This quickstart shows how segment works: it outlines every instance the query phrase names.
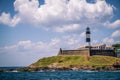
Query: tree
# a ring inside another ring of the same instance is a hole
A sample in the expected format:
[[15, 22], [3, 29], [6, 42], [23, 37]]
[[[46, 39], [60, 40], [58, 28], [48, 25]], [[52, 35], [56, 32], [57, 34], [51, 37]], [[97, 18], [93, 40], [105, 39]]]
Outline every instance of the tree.
[[118, 44], [114, 44], [111, 46], [115, 48], [115, 50], [116, 52], [119, 48], [120, 50], [120, 43]]

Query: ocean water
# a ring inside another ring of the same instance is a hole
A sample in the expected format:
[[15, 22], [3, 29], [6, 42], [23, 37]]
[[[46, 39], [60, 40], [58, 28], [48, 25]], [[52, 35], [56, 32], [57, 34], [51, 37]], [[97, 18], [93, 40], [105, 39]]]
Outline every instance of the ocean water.
[[120, 71], [118, 72], [99, 72], [83, 71], [43, 71], [41, 72], [6, 72], [0, 73], [0, 80], [120, 80]]

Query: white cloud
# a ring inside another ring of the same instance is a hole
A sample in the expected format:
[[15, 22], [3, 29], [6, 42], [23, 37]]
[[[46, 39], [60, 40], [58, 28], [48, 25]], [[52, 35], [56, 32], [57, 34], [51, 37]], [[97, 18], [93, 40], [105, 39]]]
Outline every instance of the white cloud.
[[120, 27], [120, 20], [116, 20], [116, 21], [110, 24], [110, 27]]
[[63, 32], [70, 31], [68, 32], [79, 30], [80, 26], [79, 24], [71, 24], [69, 25], [65, 25], [61, 27], [57, 27], [53, 29], [57, 32]]
[[[44, 54], [49, 54], [50, 55], [52, 54], [52, 55], [54, 54], [55, 55], [56, 53], [55, 53], [56, 52], [55, 50], [59, 48], [59, 43], [60, 43], [60, 40], [56, 38], [55, 39], [51, 39], [51, 41], [50, 42], [42, 42], [42, 41], [39, 41], [39, 42], [32, 42], [29, 40], [28, 41], [20, 41], [20, 42], [18, 42], [18, 44], [16, 45], [17, 47], [16, 48], [19, 49], [19, 51], [27, 51], [27, 52], [30, 52], [30, 51], [35, 53], [36, 52], [36, 53], [44, 53]], [[49, 54], [50, 52], [51, 54]], [[54, 51], [55, 51], [55, 52]], [[54, 53], [53, 52], [54, 52]]]
[[52, 55], [50, 54], [54, 55], [56, 54], [56, 50], [57, 52], [60, 47], [63, 48], [65, 48], [70, 49], [68, 48], [73, 48], [73, 46], [76, 46], [77, 47], [81, 45], [81, 43], [79, 42], [83, 41], [82, 38], [83, 40], [83, 36], [80, 35], [84, 34], [82, 32], [79, 36], [79, 34], [75, 34], [63, 36], [56, 38], [54, 38], [47, 42], [40, 41], [36, 42], [32, 42], [31, 40], [23, 41], [19, 41], [17, 44], [9, 46], [0, 47], [0, 54], [2, 50], [3, 53], [8, 53], [17, 52], [15, 53], [20, 52], [20, 53], [22, 52], [26, 52], [31, 54], [32, 53], [37, 53], [41, 54], [42, 53]]
[[93, 40], [92, 43], [92, 45], [97, 45], [98, 44], [98, 40]]
[[[13, 19], [10, 19], [11, 20], [12, 20], [14, 25], [11, 25], [7, 23], [5, 23], [6, 21], [3, 23], [12, 26], [14, 26], [19, 23], [30, 24], [35, 26], [44, 27], [50, 28], [57, 31], [58, 32], [71, 31], [73, 28], [73, 31], [81, 28], [81, 27], [82, 26], [84, 26], [92, 24], [103, 23], [109, 20], [113, 15], [113, 6], [111, 6], [108, 4], [107, 4], [105, 0], [103, 1], [96, 1], [96, 3], [92, 4], [91, 3], [87, 3], [86, 0], [45, 0], [45, 4], [41, 5], [39, 4], [38, 0], [16, 0], [14, 3], [14, 8], [17, 13]], [[8, 20], [9, 20], [9, 16], [7, 16]], [[79, 25], [75, 27], [75, 24]], [[80, 27], [77, 27], [80, 25], [81, 25]], [[2, 20], [2, 17], [1, 18]], [[15, 21], [17, 22], [14, 22]], [[54, 28], [51, 28], [52, 27]]]
[[113, 32], [110, 36], [103, 39], [103, 43], [111, 45], [116, 43], [120, 43], [120, 30], [117, 30]]
[[104, 25], [105, 26], [109, 27], [110, 28], [116, 28], [120, 27], [120, 20], [119, 19], [115, 21], [110, 23], [109, 21], [105, 22]]
[[79, 35], [82, 37], [85, 37], [86, 36], [85, 32], [83, 32]]
[[120, 30], [117, 30], [113, 32], [111, 36], [111, 37], [115, 38], [113, 37], [120, 37]]
[[20, 21], [19, 17], [18, 19], [16, 15], [12, 18], [14, 19], [11, 18], [9, 13], [5, 13], [3, 12], [0, 17], [0, 22], [1, 24], [5, 24], [13, 27]]
[[115, 40], [113, 38], [107, 37], [103, 39], [103, 43], [111, 45], [115, 43]]

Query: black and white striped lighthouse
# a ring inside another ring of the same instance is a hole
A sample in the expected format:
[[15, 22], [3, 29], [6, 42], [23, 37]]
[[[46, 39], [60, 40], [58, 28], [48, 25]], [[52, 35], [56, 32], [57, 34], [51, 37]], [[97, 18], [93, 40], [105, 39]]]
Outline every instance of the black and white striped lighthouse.
[[88, 44], [89, 49], [91, 45], [90, 44], [91, 38], [90, 40], [90, 36], [91, 32], [90, 34], [90, 28], [88, 26], [86, 29], [86, 41]]

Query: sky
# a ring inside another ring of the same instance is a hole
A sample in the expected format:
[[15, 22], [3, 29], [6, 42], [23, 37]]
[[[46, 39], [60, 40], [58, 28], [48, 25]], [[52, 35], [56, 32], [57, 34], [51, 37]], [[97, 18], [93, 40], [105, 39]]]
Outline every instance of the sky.
[[80, 47], [81, 46], [86, 45], [85, 38], [85, 33], [86, 27], [90, 27], [91, 33], [91, 43], [92, 45], [103, 44], [111, 45], [113, 44], [120, 43], [120, 0], [0, 0], [0, 66], [28, 66], [34, 62], [44, 57], [53, 56], [57, 55], [60, 48], [65, 49], [76, 49]]

